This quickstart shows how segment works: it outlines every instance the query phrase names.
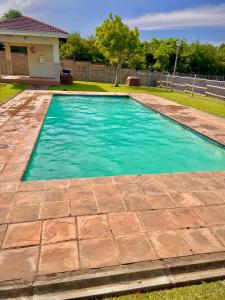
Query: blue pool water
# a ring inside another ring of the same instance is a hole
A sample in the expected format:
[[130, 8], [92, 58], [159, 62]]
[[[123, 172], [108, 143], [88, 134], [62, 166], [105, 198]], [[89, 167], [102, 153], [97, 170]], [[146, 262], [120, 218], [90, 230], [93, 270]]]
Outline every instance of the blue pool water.
[[43, 126], [24, 176], [24, 180], [34, 180], [60, 178], [76, 178], [118, 175], [198, 171], [215, 170], [225, 170], [225, 149], [185, 128], [163, 116], [127, 97], [93, 96], [75, 96], [55, 95], [52, 100], [47, 113]]

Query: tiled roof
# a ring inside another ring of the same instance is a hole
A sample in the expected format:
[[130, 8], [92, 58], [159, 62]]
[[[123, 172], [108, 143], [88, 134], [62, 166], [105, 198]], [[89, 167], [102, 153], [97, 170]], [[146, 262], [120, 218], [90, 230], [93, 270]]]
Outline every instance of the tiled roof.
[[63, 30], [53, 26], [47, 24], [29, 17], [24, 16], [22, 17], [13, 19], [5, 20], [0, 21], [0, 31], [12, 31], [17, 32], [15, 31], [22, 32], [36, 32], [63, 34], [69, 34]]

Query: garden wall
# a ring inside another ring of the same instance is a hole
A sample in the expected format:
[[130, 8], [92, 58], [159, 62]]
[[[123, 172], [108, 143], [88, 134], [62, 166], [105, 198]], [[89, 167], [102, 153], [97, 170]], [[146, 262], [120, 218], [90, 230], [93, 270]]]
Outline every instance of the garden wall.
[[[116, 67], [102, 64], [93, 64], [89, 62], [76, 61], [70, 60], [62, 60], [61, 63], [62, 68], [66, 68], [71, 69], [74, 79], [79, 81], [83, 81], [102, 82], [110, 83], [114, 82], [115, 78], [116, 71]], [[147, 71], [144, 76], [140, 76], [136, 70], [134, 70], [126, 68], [122, 68], [120, 74], [120, 83], [125, 83], [128, 76], [138, 76], [140, 77], [141, 81], [141, 85], [149, 85], [149, 74]]]

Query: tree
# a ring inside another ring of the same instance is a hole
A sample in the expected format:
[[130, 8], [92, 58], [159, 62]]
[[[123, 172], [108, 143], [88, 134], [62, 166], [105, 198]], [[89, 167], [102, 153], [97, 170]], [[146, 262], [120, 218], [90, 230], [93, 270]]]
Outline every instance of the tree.
[[188, 51], [189, 63], [190, 71], [196, 74], [201, 74], [214, 75], [218, 74], [218, 69], [219, 67], [217, 57], [217, 48], [210, 44], [200, 44], [199, 42], [195, 42], [190, 45], [189, 46]]
[[63, 59], [72, 59], [76, 60], [89, 61], [101, 63], [104, 63], [105, 61], [104, 55], [102, 54], [96, 45], [94, 36], [91, 36], [86, 39], [82, 38], [80, 34], [76, 32], [70, 34], [66, 42], [67, 43], [61, 43], [60, 46], [60, 57]]
[[81, 60], [84, 50], [84, 47], [82, 42], [82, 38], [79, 33], [75, 32], [73, 33], [71, 33], [68, 38], [66, 43], [61, 44], [60, 50], [60, 54], [61, 58], [76, 59]]
[[22, 13], [18, 10], [13, 9], [9, 9], [6, 13], [4, 13], [1, 19], [4, 20], [13, 19], [17, 18], [22, 17]]
[[111, 63], [117, 63], [117, 69], [115, 79], [115, 86], [118, 86], [119, 74], [122, 63], [129, 58], [136, 49], [138, 45], [139, 39], [139, 33], [137, 28], [130, 30], [128, 26], [124, 24], [119, 16], [114, 16], [110, 14], [108, 19], [105, 20], [102, 25], [96, 28], [96, 43], [100, 50], [109, 59]]

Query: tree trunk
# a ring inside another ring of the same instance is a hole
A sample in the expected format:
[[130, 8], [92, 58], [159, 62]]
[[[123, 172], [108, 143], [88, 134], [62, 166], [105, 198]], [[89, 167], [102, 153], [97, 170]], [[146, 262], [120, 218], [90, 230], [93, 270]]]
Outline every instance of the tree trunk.
[[115, 84], [114, 82], [115, 86], [115, 87], [119, 87], [119, 75], [121, 67], [121, 63], [119, 62], [117, 67], [115, 79]]

